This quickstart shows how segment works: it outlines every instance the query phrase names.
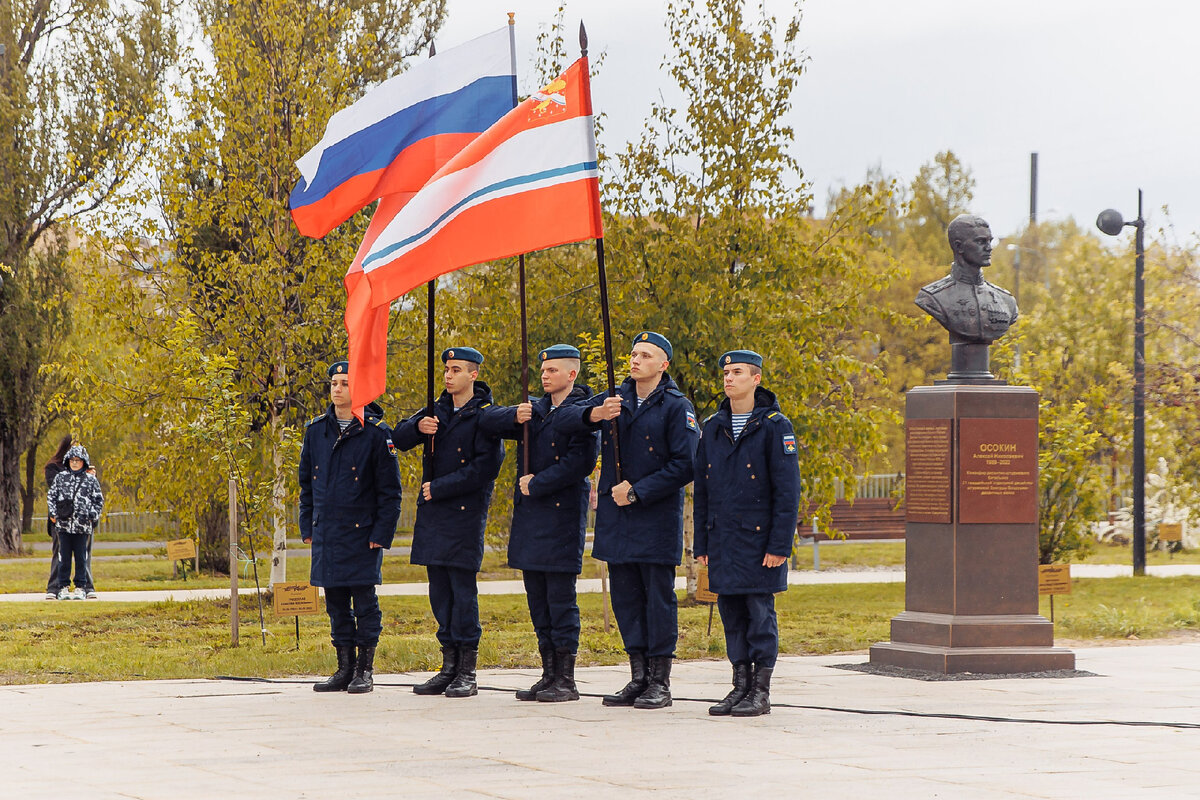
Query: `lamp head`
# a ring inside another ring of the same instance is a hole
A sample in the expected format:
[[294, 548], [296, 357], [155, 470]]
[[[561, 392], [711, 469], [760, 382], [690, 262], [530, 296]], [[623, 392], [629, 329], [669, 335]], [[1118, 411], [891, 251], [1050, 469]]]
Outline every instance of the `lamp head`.
[[1117, 236], [1125, 225], [1125, 222], [1120, 212], [1113, 209], [1106, 209], [1099, 214], [1096, 221], [1097, 227], [1104, 233], [1111, 236]]

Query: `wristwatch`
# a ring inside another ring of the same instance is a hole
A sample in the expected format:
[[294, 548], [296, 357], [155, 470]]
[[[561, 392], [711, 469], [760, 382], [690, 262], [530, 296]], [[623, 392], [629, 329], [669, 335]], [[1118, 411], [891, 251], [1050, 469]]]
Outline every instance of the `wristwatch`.
[[627, 493], [627, 499], [630, 504], [636, 504], [639, 500], [638, 496], [631, 485]]

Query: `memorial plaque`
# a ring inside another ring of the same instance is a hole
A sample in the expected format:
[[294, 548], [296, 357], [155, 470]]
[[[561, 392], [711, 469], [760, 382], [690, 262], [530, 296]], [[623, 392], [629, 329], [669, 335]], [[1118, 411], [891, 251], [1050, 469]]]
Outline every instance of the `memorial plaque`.
[[952, 522], [952, 422], [948, 419], [909, 419], [906, 426], [906, 472], [905, 485], [906, 521], [915, 522], [948, 524]]
[[188, 538], [183, 539], [173, 540], [167, 542], [167, 554], [168, 560], [173, 561], [194, 559], [196, 555], [195, 540]]
[[707, 567], [701, 566], [698, 571], [696, 597], [697, 602], [706, 603], [716, 603], [718, 599], [718, 595], [709, 590], [708, 573]]
[[1182, 528], [1182, 523], [1160, 523], [1158, 526], [1158, 540], [1161, 542], [1182, 542], [1183, 529]]
[[1040, 564], [1038, 568], [1038, 590], [1040, 595], [1070, 594], [1071, 590], [1070, 564]]
[[966, 418], [959, 421], [958, 453], [959, 467], [958, 522], [965, 523], [1036, 524], [1038, 519], [1038, 432], [1036, 419]]
[[273, 588], [273, 610], [276, 615], [287, 616], [317, 614], [321, 613], [318, 596], [318, 589], [307, 582], [286, 582], [275, 584]]

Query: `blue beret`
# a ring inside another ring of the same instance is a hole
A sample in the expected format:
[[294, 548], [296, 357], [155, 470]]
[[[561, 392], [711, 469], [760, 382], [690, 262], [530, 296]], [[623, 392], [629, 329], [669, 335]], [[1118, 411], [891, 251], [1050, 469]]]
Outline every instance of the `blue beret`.
[[327, 374], [331, 378], [336, 374], [348, 374], [349, 370], [349, 365], [347, 361], [339, 361], [330, 364], [327, 370]]
[[478, 350], [468, 347], [456, 347], [447, 349], [442, 353], [441, 358], [444, 363], [452, 359], [472, 362], [476, 364], [482, 364], [484, 360], [483, 356]]
[[566, 344], [556, 344], [540, 351], [538, 355], [539, 362], [551, 359], [562, 359], [566, 358], [575, 359], [581, 359], [581, 352], [576, 347]]
[[761, 355], [753, 351], [747, 350], [733, 350], [727, 352], [720, 357], [719, 365], [723, 368], [729, 364], [740, 363], [749, 364], [761, 368], [763, 363], [763, 359]]
[[658, 333], [649, 331], [644, 331], [634, 338], [633, 345], [641, 343], [648, 343], [659, 347], [665, 352], [668, 360], [671, 360], [673, 356], [673, 349], [671, 343], [665, 337]]

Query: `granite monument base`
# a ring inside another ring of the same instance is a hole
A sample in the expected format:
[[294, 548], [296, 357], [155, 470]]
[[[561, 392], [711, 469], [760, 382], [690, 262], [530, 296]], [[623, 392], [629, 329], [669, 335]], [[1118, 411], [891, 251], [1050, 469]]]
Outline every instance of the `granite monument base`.
[[870, 663], [943, 673], [963, 672], [1009, 674], [1074, 668], [1074, 653], [1053, 645], [1053, 624], [1038, 613], [1037, 434], [1038, 396], [1031, 388], [998, 385], [942, 385], [912, 389], [906, 399], [906, 611], [891, 620], [891, 640], [870, 647]]

